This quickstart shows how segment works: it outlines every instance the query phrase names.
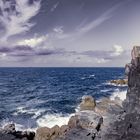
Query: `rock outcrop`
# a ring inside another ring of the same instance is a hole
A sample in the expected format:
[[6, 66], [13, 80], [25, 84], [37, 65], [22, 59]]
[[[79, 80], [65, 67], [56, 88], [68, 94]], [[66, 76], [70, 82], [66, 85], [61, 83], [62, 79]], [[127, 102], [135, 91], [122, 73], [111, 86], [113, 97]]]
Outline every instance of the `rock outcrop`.
[[82, 99], [82, 101], [80, 105], [80, 110], [94, 110], [96, 105], [95, 99], [91, 96], [83, 96]]
[[121, 86], [129, 84], [128, 83], [128, 79], [120, 79], [116, 80], [112, 80], [108, 82], [115, 85], [120, 85]]
[[36, 132], [35, 140], [55, 140], [59, 138], [64, 137], [66, 134], [68, 130], [69, 132], [69, 128], [70, 129], [68, 125], [63, 125], [60, 127], [57, 125], [51, 128], [45, 127], [38, 128]]
[[6, 125], [3, 129], [0, 129], [0, 140], [34, 140], [35, 133], [34, 132], [26, 131], [16, 131], [15, 126], [14, 124], [8, 124], [10, 125]]
[[[117, 114], [120, 116], [120, 119], [115, 120], [113, 124], [109, 126], [108, 131], [107, 131], [103, 134], [102, 132], [102, 138], [101, 136], [100, 140], [140, 140], [140, 60], [139, 62], [140, 55], [136, 55], [136, 57], [135, 58], [135, 54], [140, 54], [140, 46], [138, 50], [136, 49], [135, 46], [132, 52], [132, 57], [131, 64], [128, 65], [127, 68], [128, 83], [128, 87], [126, 99], [123, 103], [123, 108], [124, 112], [121, 114], [122, 113]], [[97, 140], [99, 139], [98, 137]]]

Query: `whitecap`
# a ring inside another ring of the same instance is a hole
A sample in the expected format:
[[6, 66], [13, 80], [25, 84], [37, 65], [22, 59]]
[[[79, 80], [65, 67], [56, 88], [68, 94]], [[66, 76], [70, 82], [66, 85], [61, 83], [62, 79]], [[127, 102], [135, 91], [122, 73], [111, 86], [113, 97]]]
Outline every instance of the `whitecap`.
[[16, 112], [13, 113], [14, 116], [16, 116], [20, 114], [26, 114], [24, 113], [28, 114], [32, 114], [34, 116], [31, 118], [36, 118], [40, 116], [40, 115], [47, 110], [43, 109], [25, 109], [27, 108], [20, 106], [22, 107], [18, 107]]
[[95, 75], [93, 74], [88, 77], [90, 78], [95, 77]]

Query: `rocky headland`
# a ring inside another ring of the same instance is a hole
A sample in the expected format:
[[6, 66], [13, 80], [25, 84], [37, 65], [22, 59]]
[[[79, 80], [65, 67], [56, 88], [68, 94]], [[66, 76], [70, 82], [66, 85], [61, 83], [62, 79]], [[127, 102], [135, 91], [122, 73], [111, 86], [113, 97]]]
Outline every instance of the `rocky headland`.
[[111, 100], [108, 98], [104, 98], [99, 101], [101, 102], [96, 102], [94, 98], [90, 96], [86, 96], [82, 97], [82, 101], [79, 106], [80, 110], [74, 114], [75, 115], [70, 118], [68, 124], [60, 127], [57, 125], [51, 128], [45, 127], [37, 128], [36, 133], [32, 132], [24, 131], [25, 132], [15, 130], [15, 125], [11, 124], [6, 126], [0, 130], [0, 140], [140, 140], [140, 63], [139, 58], [132, 57], [131, 65], [128, 65], [126, 73], [128, 77], [128, 82], [120, 81], [124, 84], [128, 83], [128, 87], [126, 99], [123, 101], [119, 98], [115, 98], [115, 100]]

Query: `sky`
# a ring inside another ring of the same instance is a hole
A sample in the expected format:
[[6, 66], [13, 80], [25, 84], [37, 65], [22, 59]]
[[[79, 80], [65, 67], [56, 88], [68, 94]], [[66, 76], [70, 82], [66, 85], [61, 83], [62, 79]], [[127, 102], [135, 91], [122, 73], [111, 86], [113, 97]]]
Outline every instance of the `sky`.
[[140, 0], [0, 0], [0, 67], [124, 67], [126, 63], [130, 62], [131, 56], [131, 50], [134, 45], [140, 45]]

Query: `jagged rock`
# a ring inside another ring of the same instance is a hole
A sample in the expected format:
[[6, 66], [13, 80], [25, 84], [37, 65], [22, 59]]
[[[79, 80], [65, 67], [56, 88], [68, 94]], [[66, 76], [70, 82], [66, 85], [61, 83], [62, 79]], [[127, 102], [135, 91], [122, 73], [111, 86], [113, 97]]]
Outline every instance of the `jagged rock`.
[[66, 135], [66, 134], [69, 130], [70, 129], [68, 125], [62, 125], [60, 129], [60, 136], [62, 136]]
[[50, 135], [51, 129], [47, 127], [40, 127], [42, 128], [38, 128], [36, 132], [35, 139], [36, 140], [50, 140]]
[[95, 99], [91, 96], [83, 96], [82, 99], [82, 103], [80, 105], [80, 110], [94, 110], [96, 105]]
[[101, 116], [93, 111], [87, 110], [83, 111], [81, 111], [76, 114], [78, 116], [77, 127], [80, 127], [84, 129], [95, 129], [99, 126], [98, 125], [102, 126], [100, 125], [103, 123], [103, 119], [102, 116]]
[[60, 136], [60, 127], [57, 125], [51, 128], [51, 134], [50, 132], [51, 137], [50, 140], [54, 140]]
[[116, 110], [118, 108], [120, 111], [122, 108], [122, 102], [119, 98], [115, 98], [115, 100], [111, 100], [108, 98], [104, 98], [99, 102], [97, 103], [95, 108], [95, 112], [101, 115], [102, 116], [106, 115], [114, 108], [115, 111], [114, 110], [114, 114]]
[[68, 125], [70, 129], [77, 127], [78, 120], [78, 116], [74, 115], [76, 116], [72, 116], [69, 120]]
[[95, 133], [89, 130], [80, 128], [73, 128], [75, 129], [71, 129], [64, 138], [56, 139], [59, 140], [94, 140], [95, 134]]
[[93, 111], [87, 110], [83, 111], [81, 111], [77, 113], [76, 114], [76, 115], [71, 117], [69, 121], [68, 125], [70, 129], [77, 128], [90, 129], [94, 129], [99, 125], [101, 125], [101, 123], [103, 120], [102, 116], [101, 116]]
[[9, 134], [7, 133], [12, 134], [16, 132], [15, 128], [15, 124], [9, 124], [5, 126], [3, 130], [3, 132]]
[[55, 140], [61, 136], [65, 136], [64, 135], [66, 132], [68, 127], [68, 125], [66, 129], [66, 126], [62, 126], [61, 128], [57, 125], [51, 128], [46, 127], [38, 128], [36, 132], [35, 140]]
[[10, 124], [6, 125], [3, 129], [0, 130], [0, 140], [22, 140], [20, 139], [25, 140], [33, 140], [35, 135], [35, 133], [34, 132], [26, 131], [16, 131], [15, 126], [15, 124]]

